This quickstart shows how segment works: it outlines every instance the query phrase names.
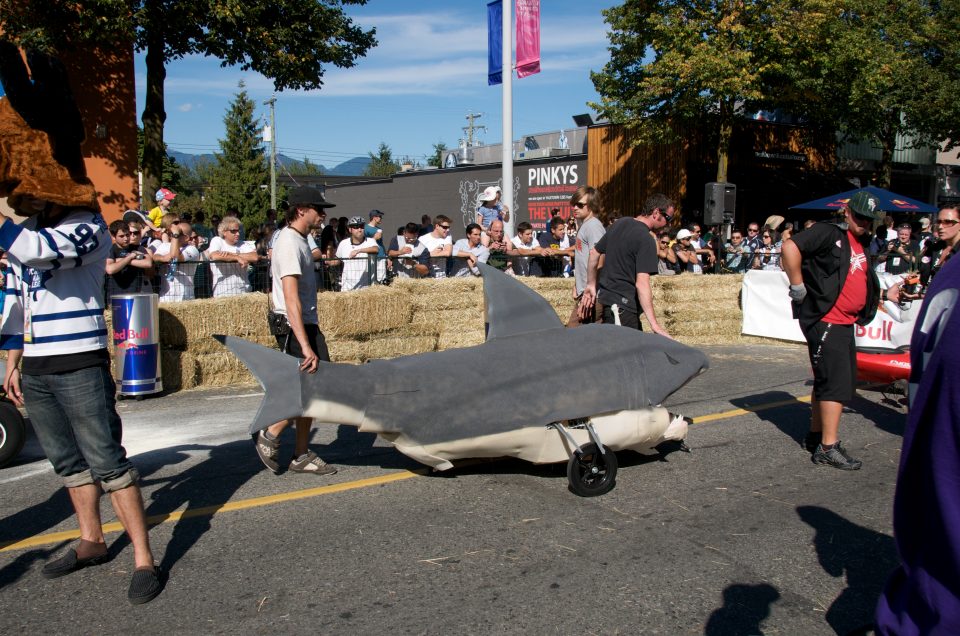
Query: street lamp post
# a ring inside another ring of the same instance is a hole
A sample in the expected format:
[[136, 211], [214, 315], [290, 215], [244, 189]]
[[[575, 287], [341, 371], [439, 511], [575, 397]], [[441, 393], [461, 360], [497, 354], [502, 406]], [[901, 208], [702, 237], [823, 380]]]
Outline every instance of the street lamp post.
[[262, 103], [270, 107], [270, 141], [271, 145], [270, 162], [270, 205], [272, 209], [277, 210], [276, 185], [276, 138], [275, 115], [275, 98], [270, 98]]

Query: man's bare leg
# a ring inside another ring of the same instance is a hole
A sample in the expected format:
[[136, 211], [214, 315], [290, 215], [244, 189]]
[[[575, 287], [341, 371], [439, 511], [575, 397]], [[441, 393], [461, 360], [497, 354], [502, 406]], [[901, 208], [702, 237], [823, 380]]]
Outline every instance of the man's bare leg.
[[[102, 527], [99, 504], [101, 495], [101, 490], [99, 484], [89, 484], [81, 486], [66, 488], [77, 516], [82, 540], [105, 546], [105, 539], [102, 531]], [[80, 554], [81, 558], [87, 556]]]
[[822, 444], [828, 446], [835, 444], [838, 440], [838, 436], [840, 421], [844, 405], [840, 402], [830, 401], [818, 401], [815, 403], [817, 415], [814, 418], [814, 425], [819, 421], [820, 430], [822, 431]]
[[135, 563], [137, 568], [154, 566], [154, 559], [150, 546], [145, 512], [141, 492], [138, 486], [133, 485], [110, 493], [112, 505], [120, 521], [128, 535], [134, 548]]
[[269, 433], [272, 438], [278, 438], [282, 433], [290, 424], [294, 420], [283, 420], [267, 427], [266, 431]]

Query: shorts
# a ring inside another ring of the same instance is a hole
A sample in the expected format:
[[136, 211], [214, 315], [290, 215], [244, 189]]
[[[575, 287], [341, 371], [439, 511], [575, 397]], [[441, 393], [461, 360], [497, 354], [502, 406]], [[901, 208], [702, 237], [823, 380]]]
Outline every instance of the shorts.
[[26, 410], [38, 439], [54, 470], [68, 488], [100, 483], [104, 491], [111, 492], [137, 484], [139, 475], [129, 460], [121, 443], [122, 423], [115, 406], [116, 385], [107, 365], [98, 365], [70, 372], [45, 375], [23, 375], [21, 381]]
[[851, 401], [855, 395], [857, 369], [854, 333], [854, 326], [818, 322], [804, 331], [808, 346], [808, 351], [814, 376], [813, 396], [816, 401], [830, 401], [844, 403]]
[[[324, 337], [317, 324], [305, 324], [306, 335], [311, 347], [321, 361], [330, 361], [329, 353]], [[279, 347], [283, 352], [300, 359], [305, 358], [299, 343], [292, 330], [285, 336], [275, 336]]]
[[617, 304], [602, 307], [602, 322], [605, 324], [614, 324], [642, 331], [640, 318], [640, 314], [633, 310]]

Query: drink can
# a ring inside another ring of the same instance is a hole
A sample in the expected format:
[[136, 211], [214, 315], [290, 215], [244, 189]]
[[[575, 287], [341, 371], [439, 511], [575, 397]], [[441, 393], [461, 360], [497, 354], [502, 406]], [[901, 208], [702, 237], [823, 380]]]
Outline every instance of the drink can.
[[112, 313], [115, 373], [118, 391], [122, 395], [146, 395], [162, 391], [162, 383], [158, 332], [159, 318], [158, 295], [151, 293], [117, 295], [112, 297], [111, 304]]

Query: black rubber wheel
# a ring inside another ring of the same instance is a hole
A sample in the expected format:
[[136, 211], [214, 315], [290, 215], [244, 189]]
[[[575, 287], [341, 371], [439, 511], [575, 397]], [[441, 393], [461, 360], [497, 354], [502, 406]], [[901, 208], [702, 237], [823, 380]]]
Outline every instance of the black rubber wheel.
[[0, 400], [0, 467], [5, 466], [20, 452], [24, 445], [26, 437], [26, 426], [23, 416], [13, 404], [4, 400]]
[[618, 465], [616, 456], [612, 450], [608, 449], [602, 455], [595, 443], [590, 443], [581, 447], [581, 451], [575, 451], [568, 462], [567, 473], [570, 488], [573, 493], [583, 497], [591, 497], [605, 494], [614, 488]]

